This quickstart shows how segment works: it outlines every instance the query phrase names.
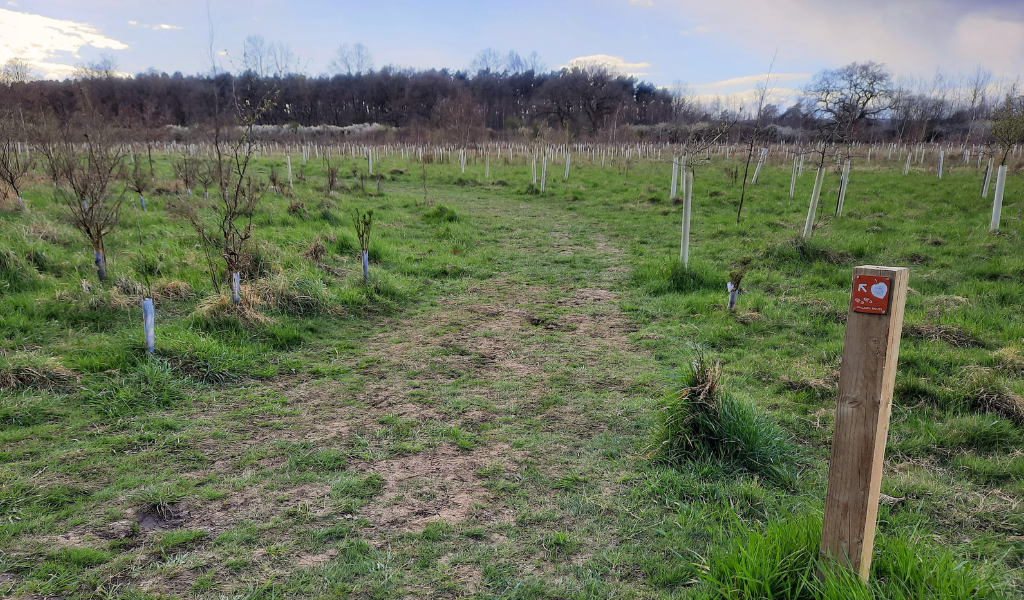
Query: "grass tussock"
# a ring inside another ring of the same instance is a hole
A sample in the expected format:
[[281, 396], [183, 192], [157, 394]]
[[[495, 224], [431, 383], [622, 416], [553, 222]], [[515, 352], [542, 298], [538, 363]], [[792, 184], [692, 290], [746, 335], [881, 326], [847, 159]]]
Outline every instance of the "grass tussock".
[[819, 518], [807, 515], [777, 520], [761, 528], [747, 529], [740, 525], [731, 542], [695, 569], [713, 597], [736, 600], [782, 598], [793, 600], [914, 600], [924, 598], [940, 598], [952, 600], [994, 600], [1008, 597], [992, 572], [975, 569], [945, 549], [926, 543], [923, 537], [892, 536], [880, 535], [876, 540], [876, 550], [868, 586], [863, 585], [856, 575], [827, 558], [820, 557], [821, 522]]
[[688, 267], [678, 260], [671, 259], [646, 263], [637, 268], [632, 275], [634, 284], [646, 290], [649, 294], [656, 295], [671, 293], [692, 293], [706, 291], [721, 291], [725, 294], [727, 278], [723, 277], [706, 264], [701, 262], [691, 262]]
[[832, 265], [843, 266], [853, 263], [858, 257], [853, 253], [829, 247], [819, 238], [805, 239], [801, 235], [790, 240], [769, 246], [764, 253], [765, 258], [774, 263], [813, 263], [820, 262]]
[[903, 336], [910, 339], [919, 339], [932, 342], [941, 341], [958, 348], [982, 348], [986, 345], [959, 326], [951, 325], [931, 324], [933, 325], [905, 325], [903, 329]]
[[430, 210], [423, 214], [422, 219], [427, 222], [436, 224], [443, 223], [451, 223], [458, 222], [461, 218], [454, 208], [438, 203]]
[[48, 390], [63, 389], [71, 387], [79, 381], [79, 375], [54, 361], [50, 360], [36, 365], [5, 365], [0, 362], [0, 390], [16, 390], [27, 389]]
[[673, 378], [671, 394], [662, 408], [661, 425], [652, 454], [663, 462], [678, 465], [691, 461], [711, 461], [720, 463], [728, 470], [755, 473], [783, 486], [795, 485], [796, 478], [796, 448], [782, 428], [751, 402], [738, 399], [725, 391], [721, 385], [723, 374], [722, 366], [698, 348], [689, 364]]
[[960, 380], [960, 386], [970, 403], [970, 407], [973, 411], [1002, 415], [1018, 423], [1024, 423], [1024, 400], [1010, 389], [994, 369], [974, 366], [963, 369]]

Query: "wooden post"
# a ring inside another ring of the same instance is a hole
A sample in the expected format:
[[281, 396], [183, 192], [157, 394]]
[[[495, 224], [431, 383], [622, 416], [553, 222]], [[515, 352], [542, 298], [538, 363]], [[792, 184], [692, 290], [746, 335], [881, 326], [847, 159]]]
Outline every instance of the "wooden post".
[[853, 289], [846, 330], [839, 383], [834, 435], [830, 458], [821, 547], [822, 555], [829, 556], [856, 571], [863, 581], [867, 581], [870, 571], [882, 474], [909, 274], [907, 267], [860, 266], [853, 269]]

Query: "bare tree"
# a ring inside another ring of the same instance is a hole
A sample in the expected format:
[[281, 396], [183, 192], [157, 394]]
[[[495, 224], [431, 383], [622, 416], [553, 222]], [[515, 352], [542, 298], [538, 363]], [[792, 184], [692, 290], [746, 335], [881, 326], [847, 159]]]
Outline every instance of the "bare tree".
[[269, 45], [269, 69], [273, 75], [280, 78], [295, 73], [299, 68], [299, 60], [297, 59], [289, 46], [283, 42], [278, 42]]
[[270, 47], [262, 35], [252, 35], [245, 38], [243, 45], [242, 68], [242, 72], [249, 72], [260, 78], [266, 77], [271, 59], [270, 55], [271, 51]]
[[535, 74], [545, 70], [546, 66], [541, 59], [539, 55], [536, 51], [532, 51], [530, 55], [524, 59], [526, 71], [533, 71]]
[[35, 71], [27, 60], [21, 57], [13, 57], [6, 62], [0, 72], [0, 83], [7, 85], [26, 83], [36, 78]]
[[22, 196], [22, 182], [34, 163], [27, 151], [27, 145], [23, 153], [20, 144], [27, 139], [27, 133], [23, 122], [19, 115], [8, 112], [0, 115], [0, 181], [12, 191], [21, 207], [24, 206]]
[[357, 75], [372, 71], [373, 67], [373, 60], [368, 48], [361, 43], [356, 43], [351, 47], [347, 44], [343, 44], [337, 49], [335, 58], [329, 64], [328, 68], [331, 73], [338, 74]]
[[106, 272], [104, 239], [117, 226], [124, 193], [113, 193], [112, 184], [122, 167], [123, 150], [113, 142], [111, 132], [100, 125], [92, 124], [88, 128], [89, 133], [83, 134], [80, 143], [76, 136], [66, 136], [59, 141], [51, 158], [55, 163], [52, 167], [61, 184], [57, 189], [57, 197], [64, 204], [73, 226], [89, 239], [93, 247], [98, 279], [105, 282]]
[[855, 62], [838, 69], [821, 71], [804, 90], [807, 110], [834, 130], [834, 136], [844, 141], [851, 139], [856, 129], [867, 119], [883, 113], [891, 108], [894, 94], [891, 74], [880, 64], [872, 62], [862, 63]]
[[1024, 94], [1015, 82], [1007, 92], [1003, 103], [993, 113], [991, 128], [991, 137], [1000, 154], [1000, 165], [1005, 165], [1009, 154], [1016, 144], [1024, 143]]
[[238, 123], [238, 128], [225, 126], [219, 114], [215, 117], [211, 141], [212, 153], [209, 169], [217, 195], [215, 199], [177, 199], [171, 206], [172, 210], [190, 223], [199, 236], [211, 265], [211, 280], [219, 292], [219, 279], [212, 265], [211, 252], [219, 252], [224, 261], [229, 276], [245, 269], [249, 261], [244, 248], [253, 235], [253, 214], [266, 189], [265, 183], [250, 174], [250, 168], [261, 142], [255, 134], [255, 127], [263, 116], [274, 108], [279, 94], [275, 89], [263, 92], [257, 100], [242, 100], [235, 94], [234, 113]]
[[526, 65], [526, 61], [514, 50], [510, 50], [508, 54], [505, 56], [504, 63], [504, 68], [507, 73], [518, 74], [525, 72], [527, 70]]
[[471, 72], [498, 72], [506, 61], [500, 53], [492, 48], [487, 48], [480, 51], [470, 63], [469, 68]]
[[970, 116], [970, 122], [965, 140], [965, 144], [970, 144], [972, 136], [979, 121], [987, 109], [987, 89], [991, 82], [992, 76], [991, 72], [984, 69], [979, 66], [968, 85], [967, 109]]
[[74, 70], [74, 77], [77, 79], [105, 79], [118, 76], [118, 63], [114, 57], [108, 54], [102, 54], [98, 60], [88, 62], [83, 65], [76, 66]]

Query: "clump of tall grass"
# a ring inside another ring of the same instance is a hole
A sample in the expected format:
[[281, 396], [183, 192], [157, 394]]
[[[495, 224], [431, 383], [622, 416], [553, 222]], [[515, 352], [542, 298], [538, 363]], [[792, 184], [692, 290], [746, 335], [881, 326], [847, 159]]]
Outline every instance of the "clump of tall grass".
[[722, 387], [723, 370], [720, 364], [698, 348], [689, 364], [673, 377], [672, 389], [661, 411], [661, 425], [651, 454], [659, 460], [671, 464], [680, 464], [690, 461], [711, 461], [720, 463], [728, 470], [758, 474], [779, 485], [790, 486], [795, 484], [797, 473], [797, 448], [781, 427], [751, 402], [735, 398]]
[[430, 210], [423, 214], [421, 218], [426, 222], [435, 223], [450, 223], [459, 221], [460, 217], [454, 208], [439, 203]]
[[170, 365], [162, 360], [145, 359], [140, 361], [119, 373], [114, 380], [95, 380], [79, 394], [84, 403], [110, 418], [115, 419], [145, 410], [171, 408], [188, 399], [185, 390], [187, 380], [176, 376]]
[[700, 262], [691, 262], [689, 266], [685, 266], [679, 259], [669, 259], [645, 263], [633, 272], [632, 278], [635, 284], [643, 288], [649, 293], [655, 295], [670, 293], [691, 293], [700, 291], [711, 290], [717, 291], [725, 289], [726, 279], [713, 271], [712, 267]]
[[992, 413], [1001, 415], [1020, 423], [1024, 423], [1024, 400], [1010, 389], [995, 370], [989, 368], [973, 366], [962, 370], [961, 374], [957, 381], [957, 386], [971, 409], [978, 412]]
[[0, 251], [0, 295], [9, 292], [19, 292], [34, 289], [39, 281], [39, 277], [35, 270], [23, 259], [12, 251]]
[[343, 309], [321, 279], [305, 275], [290, 277], [280, 275], [269, 279], [263, 279], [241, 286], [239, 303], [235, 304], [228, 294], [212, 295], [201, 301], [192, 314], [193, 319], [208, 325], [214, 325], [225, 319], [235, 319], [245, 326], [266, 326], [275, 321], [263, 311], [274, 311], [297, 317], [340, 314]]
[[947, 550], [929, 545], [920, 538], [881, 534], [876, 540], [876, 550], [868, 586], [864, 585], [854, 573], [819, 554], [822, 526], [820, 518], [805, 515], [774, 521], [758, 529], [741, 528], [723, 550], [710, 556], [707, 564], [695, 566], [712, 597], [737, 600], [779, 598], [794, 600], [918, 600], [923, 599], [978, 600], [1007, 598], [1003, 585], [992, 570], [982, 571], [959, 559]]
[[816, 238], [808, 240], [801, 235], [790, 240], [769, 246], [763, 255], [773, 263], [809, 263], [822, 262], [835, 265], [848, 265], [860, 257], [853, 253], [829, 247], [826, 243]]

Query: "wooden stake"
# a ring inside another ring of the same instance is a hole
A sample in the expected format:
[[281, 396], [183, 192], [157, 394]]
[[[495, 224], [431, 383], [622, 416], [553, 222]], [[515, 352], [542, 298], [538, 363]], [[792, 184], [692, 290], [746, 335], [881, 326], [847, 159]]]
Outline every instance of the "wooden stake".
[[867, 581], [870, 571], [886, 443], [908, 283], [909, 269], [900, 267], [860, 266], [853, 269], [854, 286], [847, 322], [838, 392], [834, 437], [830, 456], [828, 486], [825, 503], [821, 552], [856, 571], [863, 581]]

